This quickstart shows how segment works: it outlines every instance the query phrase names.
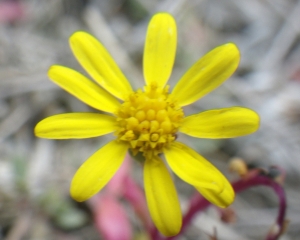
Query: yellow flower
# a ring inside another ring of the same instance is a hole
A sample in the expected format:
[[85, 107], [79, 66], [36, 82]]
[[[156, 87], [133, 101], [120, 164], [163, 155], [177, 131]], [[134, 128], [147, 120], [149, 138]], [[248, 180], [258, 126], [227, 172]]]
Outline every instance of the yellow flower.
[[67, 91], [88, 105], [109, 114], [95, 113], [71, 113], [61, 114], [49, 117], [39, 122], [35, 128], [35, 134], [39, 137], [53, 139], [87, 138], [99, 136], [110, 133], [115, 133], [116, 139], [108, 143], [92, 155], [77, 171], [72, 181], [70, 191], [73, 198], [78, 201], [85, 201], [103, 188], [112, 177], [123, 162], [126, 153], [129, 149], [133, 155], [140, 154], [144, 155], [144, 184], [147, 201], [152, 219], [161, 233], [167, 236], [175, 235], [180, 231], [182, 220], [181, 210], [175, 187], [167, 167], [161, 157], [163, 153], [166, 161], [173, 172], [183, 180], [192, 185], [208, 200], [219, 207], [226, 207], [234, 201], [234, 192], [229, 182], [212, 164], [186, 145], [176, 140], [177, 133], [181, 132], [197, 138], [229, 138], [241, 136], [255, 132], [259, 125], [259, 116], [251, 110], [240, 107], [235, 107], [212, 110], [185, 116], [182, 107], [191, 104], [216, 88], [232, 75], [239, 63], [239, 51], [235, 45], [230, 43], [217, 47], [195, 63], [184, 75], [170, 93], [167, 83], [171, 73], [175, 57], [177, 41], [177, 34], [176, 23], [172, 16], [166, 13], [159, 13], [154, 15], [149, 24], [144, 51], [143, 68], [145, 83], [145, 88], [134, 91], [128, 81], [105, 48], [94, 37], [84, 32], [76, 32], [70, 38], [71, 49], [81, 65], [95, 81], [94, 83], [78, 72], [66, 67], [55, 65], [50, 68], [48, 74], [50, 79]]

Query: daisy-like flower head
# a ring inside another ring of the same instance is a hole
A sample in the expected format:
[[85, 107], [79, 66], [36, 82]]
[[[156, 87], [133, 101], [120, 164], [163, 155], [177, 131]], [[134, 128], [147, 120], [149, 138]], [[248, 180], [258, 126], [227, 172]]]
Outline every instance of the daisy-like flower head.
[[141, 154], [144, 158], [144, 184], [147, 201], [151, 216], [156, 226], [163, 235], [170, 236], [175, 235], [180, 231], [182, 220], [181, 210], [175, 187], [167, 167], [161, 157], [164, 156], [171, 170], [179, 177], [196, 188], [207, 200], [220, 207], [226, 207], [234, 201], [234, 192], [229, 182], [211, 163], [183, 143], [176, 141], [176, 134], [180, 132], [198, 138], [231, 138], [245, 135], [255, 132], [259, 125], [259, 116], [252, 110], [240, 107], [225, 108], [206, 111], [185, 117], [182, 107], [191, 104], [216, 88], [232, 75], [238, 65], [240, 57], [238, 49], [234, 44], [230, 43], [217, 47], [195, 63], [183, 76], [172, 90], [166, 85], [172, 70], [176, 53], [177, 35], [176, 23], [173, 17], [166, 13], [157, 13], [150, 21], [146, 37], [143, 61], [143, 69], [145, 81], [145, 87], [135, 91], [102, 44], [86, 32], [76, 32], [70, 38], [71, 49], [81, 65], [95, 81], [94, 82], [78, 72], [66, 67], [55, 65], [50, 68], [48, 74], [50, 79], [83, 102], [96, 109], [108, 113], [71, 113], [61, 114], [49, 117], [39, 122], [35, 128], [35, 134], [39, 137], [53, 139], [90, 138], [112, 133], [117, 137], [97, 151], [78, 169], [71, 183], [71, 196], [78, 201], [84, 201], [91, 197], [103, 188], [116, 172], [121, 165], [128, 150], [134, 155]]

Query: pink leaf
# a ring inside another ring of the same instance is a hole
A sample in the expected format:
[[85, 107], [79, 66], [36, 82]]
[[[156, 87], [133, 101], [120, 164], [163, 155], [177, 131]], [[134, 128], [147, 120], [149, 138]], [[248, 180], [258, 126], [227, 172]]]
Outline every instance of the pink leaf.
[[18, 20], [20, 20], [23, 16], [24, 18], [24, 9], [23, 5], [18, 2], [10, 1], [2, 1], [4, 2], [0, 2], [0, 23], [11, 22]]
[[103, 235], [104, 239], [109, 240], [132, 240], [132, 232], [130, 224], [125, 211], [122, 205], [118, 201], [116, 198], [108, 194], [105, 195], [97, 196], [99, 198], [94, 202], [95, 210], [94, 215], [95, 221], [95, 225], [98, 231]]
[[153, 224], [150, 218], [150, 217], [145, 197], [144, 192], [141, 188], [142, 187], [138, 186], [129, 176], [125, 179], [124, 185], [125, 183], [126, 189], [125, 187], [126, 191], [124, 193], [124, 198], [129, 202], [130, 202], [134, 209], [136, 213], [140, 218], [143, 222], [146, 229], [148, 230], [152, 228]]
[[131, 159], [129, 155], [127, 154], [125, 157], [124, 161], [121, 166], [117, 172], [109, 182], [107, 185], [105, 190], [110, 194], [116, 196], [122, 196], [125, 190], [124, 191], [125, 186], [124, 183], [125, 179], [128, 175], [130, 171], [131, 165]]

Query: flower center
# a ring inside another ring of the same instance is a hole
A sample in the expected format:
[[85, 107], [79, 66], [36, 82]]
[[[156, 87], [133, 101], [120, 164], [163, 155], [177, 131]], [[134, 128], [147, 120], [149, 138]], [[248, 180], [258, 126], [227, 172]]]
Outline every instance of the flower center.
[[128, 142], [129, 147], [134, 155], [140, 152], [147, 158], [151, 158], [155, 155], [162, 153], [164, 148], [176, 139], [176, 133], [183, 119], [184, 115], [183, 111], [171, 98], [168, 92], [169, 86], [167, 86], [163, 89], [158, 88], [154, 83], [149, 86], [144, 86], [144, 91], [140, 90], [130, 94], [121, 106], [116, 114], [119, 127], [115, 134], [120, 141]]

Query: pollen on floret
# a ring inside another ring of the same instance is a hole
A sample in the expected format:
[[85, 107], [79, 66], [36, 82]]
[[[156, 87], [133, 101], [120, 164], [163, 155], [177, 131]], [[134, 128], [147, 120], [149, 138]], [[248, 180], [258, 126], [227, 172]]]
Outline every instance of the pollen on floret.
[[147, 158], [150, 158], [163, 152], [163, 149], [176, 139], [176, 133], [184, 117], [183, 110], [177, 105], [175, 101], [171, 99], [168, 93], [169, 85], [162, 89], [154, 83], [144, 87], [144, 91], [138, 90], [130, 94], [118, 110], [116, 114], [117, 118], [118, 129], [115, 133], [119, 140], [124, 142], [128, 142], [129, 147], [134, 155], [140, 152]]

